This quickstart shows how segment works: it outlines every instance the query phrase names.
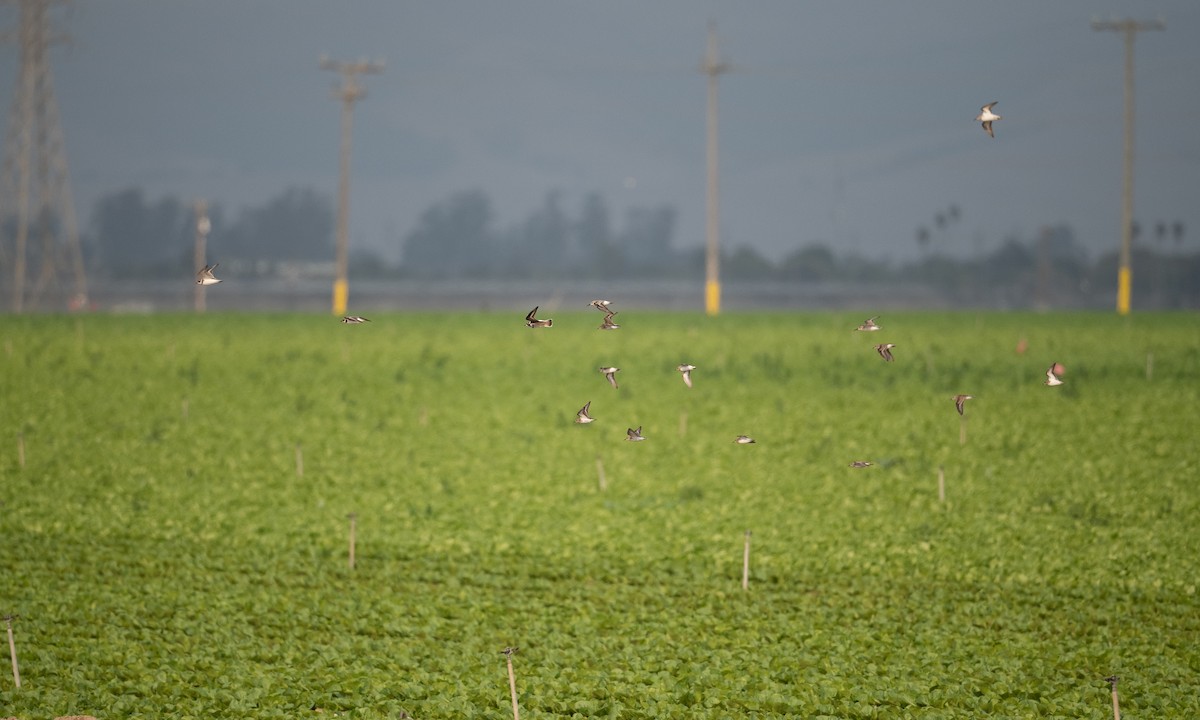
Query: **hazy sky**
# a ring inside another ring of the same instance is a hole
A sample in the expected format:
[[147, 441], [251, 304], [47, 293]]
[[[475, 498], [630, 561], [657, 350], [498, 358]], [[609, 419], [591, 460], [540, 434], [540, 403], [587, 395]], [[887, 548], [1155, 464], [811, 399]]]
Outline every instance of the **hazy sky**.
[[[385, 73], [365, 78], [369, 96], [356, 106], [350, 229], [353, 247], [383, 247], [392, 258], [424, 209], [458, 191], [480, 188], [493, 200], [500, 228], [525, 217], [555, 188], [572, 217], [589, 191], [605, 195], [620, 226], [626, 207], [670, 203], [678, 209], [677, 247], [704, 242], [705, 152], [705, 79], [698, 71], [709, 19], [716, 22], [723, 58], [738, 69], [720, 80], [721, 228], [725, 246], [751, 245], [773, 258], [810, 241], [894, 259], [915, 254], [915, 230], [957, 203], [963, 221], [933, 239], [952, 252], [993, 246], [1009, 235], [1034, 236], [1041, 225], [1067, 223], [1095, 254], [1118, 245], [1121, 172], [1123, 43], [1120, 35], [1092, 31], [1092, 18], [1164, 19], [1168, 29], [1137, 36], [1137, 216], [1144, 226], [1183, 221], [1190, 247], [1200, 246], [1200, 81], [1200, 3], [1190, 0], [1131, 2], [965, 2], [759, 2], [491, 0], [408, 2], [79, 0], [55, 14], [57, 28], [74, 39], [51, 54], [78, 215], [85, 228], [97, 197], [137, 185], [153, 200], [164, 195], [219, 201], [229, 211], [261, 203], [294, 184], [336, 195], [340, 104], [330, 95], [337, 76], [318, 69], [318, 56], [384, 59]], [[0, 46], [0, 101], [8, 108], [17, 68], [17, 47]], [[972, 120], [982, 104], [998, 99], [994, 140]], [[0, 27], [15, 29], [17, 10], [0, 5]]]

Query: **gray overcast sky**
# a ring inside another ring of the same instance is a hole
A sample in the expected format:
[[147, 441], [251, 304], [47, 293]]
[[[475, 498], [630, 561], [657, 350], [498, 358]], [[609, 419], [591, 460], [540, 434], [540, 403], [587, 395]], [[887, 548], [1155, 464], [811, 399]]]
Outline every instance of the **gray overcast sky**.
[[[351, 210], [351, 246], [383, 248], [393, 260], [422, 210], [458, 191], [479, 187], [492, 199], [500, 227], [523, 218], [557, 188], [571, 216], [589, 191], [603, 193], [621, 224], [625, 207], [670, 203], [679, 210], [676, 246], [702, 245], [704, 236], [705, 82], [699, 71], [709, 19], [716, 21], [723, 58], [740, 70], [721, 78], [721, 225], [725, 246], [751, 245], [773, 258], [810, 241], [899, 260], [915, 253], [915, 230], [954, 203], [962, 209], [962, 223], [934, 239], [952, 252], [992, 247], [1010, 233], [1030, 237], [1044, 224], [1068, 223], [1094, 254], [1117, 246], [1121, 173], [1122, 37], [1091, 30], [1091, 18], [1164, 19], [1167, 31], [1140, 34], [1137, 41], [1137, 216], [1144, 224], [1183, 221], [1191, 248], [1200, 243], [1200, 139], [1192, 124], [1200, 111], [1200, 5], [1195, 0], [1062, 2], [1036, 0], [913, 2], [694, 2], [686, 0], [579, 2], [560, 0], [380, 2], [80, 0], [55, 13], [56, 26], [74, 39], [51, 54], [78, 215], [86, 227], [96, 198], [135, 185], [151, 197], [208, 198], [235, 212], [298, 184], [336, 195], [339, 104], [330, 95], [336, 76], [317, 68], [321, 52], [338, 59], [383, 58], [386, 71], [366, 79], [369, 96], [356, 107]], [[19, 57], [12, 42], [0, 48], [0, 100], [8, 108]], [[972, 119], [992, 99], [1003, 116], [991, 140]], [[16, 8], [0, 6], [0, 27], [16, 28]]]

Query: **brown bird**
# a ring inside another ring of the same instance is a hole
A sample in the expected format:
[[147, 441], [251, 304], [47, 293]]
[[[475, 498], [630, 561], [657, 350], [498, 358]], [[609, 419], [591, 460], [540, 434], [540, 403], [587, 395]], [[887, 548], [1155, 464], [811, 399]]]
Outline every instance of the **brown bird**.
[[617, 329], [621, 326], [613, 322], [612, 319], [616, 312], [612, 311], [607, 311], [601, 326], [599, 326], [599, 329], [604, 330], [612, 330]]
[[854, 461], [848, 466], [854, 468], [864, 468], [873, 465], [873, 463], [869, 461]]
[[691, 371], [697, 368], [696, 366], [686, 363], [677, 366], [677, 371], [679, 371], [686, 386], [690, 388], [693, 387], [691, 376]]
[[643, 441], [645, 438], [641, 435], [642, 427], [643, 426], [639, 426], [636, 430], [631, 428], [627, 429], [627, 441]]
[[892, 347], [893, 349], [897, 345], [890, 343], [875, 345], [874, 348], [885, 361], [890, 362], [894, 359], [891, 352]]
[[367, 318], [359, 316], [346, 316], [341, 318], [341, 322], [344, 324], [361, 324], [367, 322], [371, 321]]
[[756, 442], [754, 439], [749, 436], [745, 435], [740, 435], [736, 437], [734, 442], [738, 444], [752, 444]]
[[608, 300], [593, 300], [588, 304], [591, 306], [602, 312], [608, 313], [608, 307], [612, 301]]
[[998, 102], [997, 100], [983, 106], [980, 113], [974, 120], [981, 121], [982, 128], [986, 131], [989, 136], [994, 138], [994, 134], [992, 126], [993, 121], [1003, 119], [1002, 116], [995, 114], [992, 109]]
[[953, 397], [957, 411], [961, 417], [964, 413], [964, 404], [966, 400], [973, 399], [973, 396], [965, 394], [960, 394]]
[[1063, 384], [1063, 380], [1057, 374], [1062, 372], [1062, 366], [1056, 362], [1047, 369], [1044, 384], [1048, 386], [1055, 386]]
[[197, 274], [197, 284], [206, 286], [219, 283], [222, 281], [214, 276], [213, 272], [219, 265], [219, 263], [212, 265], [205, 265]]
[[857, 331], [877, 331], [882, 328], [876, 324], [877, 316], [868, 319], [855, 329]]
[[588, 412], [590, 408], [590, 400], [577, 412], [575, 422], [579, 424], [585, 424], [594, 422], [594, 418], [589, 415]]
[[552, 327], [553, 319], [537, 320], [536, 315], [539, 308], [536, 306], [526, 315], [526, 325], [531, 328], [548, 327]]
[[614, 389], [618, 389], [618, 384], [615, 378], [615, 373], [619, 371], [620, 369], [616, 367], [602, 367], [598, 370], [604, 374], [609, 383]]

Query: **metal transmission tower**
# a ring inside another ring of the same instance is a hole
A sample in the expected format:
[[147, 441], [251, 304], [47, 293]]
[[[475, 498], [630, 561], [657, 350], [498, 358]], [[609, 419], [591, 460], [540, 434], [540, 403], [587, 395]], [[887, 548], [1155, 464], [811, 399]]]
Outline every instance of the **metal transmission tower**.
[[[56, 0], [10, 0], [19, 6], [19, 26], [16, 36], [21, 51], [0, 181], [0, 258], [4, 279], [11, 278], [11, 310], [20, 314], [28, 304], [35, 307], [44, 292], [68, 280], [73, 283], [72, 307], [86, 306], [87, 287], [69, 183], [64, 144], [47, 55], [49, 45], [67, 38], [50, 32], [48, 10]], [[32, 289], [26, 290], [31, 279]]]
[[700, 69], [707, 77], [707, 140], [706, 147], [707, 169], [706, 210], [706, 271], [705, 308], [709, 315], [719, 314], [721, 294], [719, 276], [719, 196], [718, 181], [717, 82], [719, 76], [731, 70], [729, 65], [719, 60], [715, 23], [709, 21], [707, 51]]
[[1165, 30], [1165, 24], [1161, 21], [1141, 22], [1126, 18], [1126, 20], [1102, 21], [1092, 20], [1092, 28], [1096, 31], [1110, 31], [1124, 33], [1125, 58], [1124, 63], [1124, 126], [1123, 181], [1121, 231], [1121, 244], [1118, 275], [1117, 310], [1120, 315], [1129, 314], [1132, 288], [1131, 263], [1133, 201], [1134, 85], [1134, 43], [1136, 34], [1141, 31]]
[[352, 63], [345, 63], [322, 56], [319, 61], [321, 69], [337, 72], [342, 76], [342, 84], [334, 90], [334, 96], [342, 101], [340, 161], [340, 169], [336, 233], [336, 276], [333, 288], [333, 314], [345, 316], [348, 300], [348, 231], [349, 179], [353, 106], [356, 101], [365, 97], [367, 91], [358, 83], [358, 76], [364, 74], [376, 74], [382, 72], [383, 64], [362, 60]]

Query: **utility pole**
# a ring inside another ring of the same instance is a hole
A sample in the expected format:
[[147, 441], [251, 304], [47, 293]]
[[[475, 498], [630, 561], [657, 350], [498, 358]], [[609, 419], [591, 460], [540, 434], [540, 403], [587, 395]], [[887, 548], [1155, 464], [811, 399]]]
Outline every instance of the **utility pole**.
[[1130, 311], [1132, 283], [1131, 269], [1134, 163], [1133, 151], [1134, 135], [1134, 43], [1137, 33], [1142, 31], [1165, 30], [1165, 23], [1158, 21], [1141, 22], [1130, 19], [1106, 21], [1092, 20], [1092, 28], [1096, 31], [1108, 31], [1124, 33], [1125, 56], [1124, 61], [1124, 132], [1121, 243], [1118, 274], [1117, 311], [1120, 315], [1127, 315]]
[[[50, 32], [48, 11], [54, 0], [5, 0], [19, 7], [19, 27], [16, 36], [20, 49], [20, 59], [5, 147], [2, 175], [0, 179], [0, 225], [14, 225], [16, 235], [0, 232], [0, 265], [11, 267], [11, 307], [14, 314], [23, 312], [27, 303], [35, 306], [43, 291], [68, 277], [74, 282], [70, 308], [87, 307], [87, 286], [72, 199], [70, 194], [66, 156], [47, 54], [49, 45], [69, 38]], [[32, 291], [27, 293], [27, 283], [34, 278]], [[6, 32], [1, 37], [8, 40], [14, 33]]]
[[707, 76], [707, 142], [706, 146], [707, 166], [706, 210], [706, 270], [705, 307], [708, 315], [719, 314], [721, 294], [719, 276], [719, 222], [717, 82], [720, 75], [730, 71], [730, 65], [719, 61], [715, 22], [709, 21], [707, 51], [700, 71]]
[[345, 315], [348, 301], [348, 234], [349, 178], [353, 106], [356, 101], [365, 97], [366, 92], [357, 79], [359, 75], [382, 73], [383, 64], [362, 60], [351, 63], [335, 61], [323, 56], [319, 60], [321, 69], [340, 73], [342, 84], [334, 89], [334, 96], [342, 101], [340, 160], [340, 169], [336, 226], [336, 275], [333, 288], [333, 315]]
[[[211, 229], [211, 223], [207, 214], [207, 202], [202, 199], [195, 201], [194, 206], [195, 227], [194, 246], [194, 267], [198, 269], [207, 266], [206, 251], [206, 245], [207, 237]], [[194, 309], [196, 313], [204, 313], [206, 309], [206, 294], [207, 288], [200, 283], [196, 283], [194, 287]]]

